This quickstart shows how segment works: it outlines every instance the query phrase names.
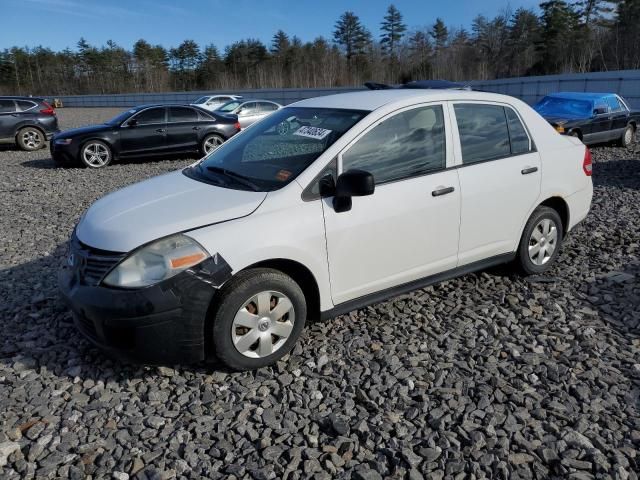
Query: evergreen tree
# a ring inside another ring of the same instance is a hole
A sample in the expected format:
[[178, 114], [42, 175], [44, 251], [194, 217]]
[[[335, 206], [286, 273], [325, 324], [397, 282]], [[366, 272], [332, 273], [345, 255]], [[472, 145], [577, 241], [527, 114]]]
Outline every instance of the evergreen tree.
[[271, 49], [270, 50], [272, 54], [277, 55], [281, 55], [285, 54], [290, 45], [290, 41], [288, 35], [282, 30], [278, 30], [272, 39]]
[[352, 11], [346, 11], [336, 23], [334, 33], [334, 41], [344, 49], [347, 61], [350, 64], [353, 57], [362, 54], [371, 41], [371, 36], [367, 29], [362, 25], [358, 17]]
[[449, 33], [446, 26], [441, 18], [437, 18], [435, 23], [431, 29], [430, 34], [434, 41], [436, 50], [440, 50], [444, 48], [447, 42]]
[[406, 29], [406, 25], [402, 22], [402, 16], [399, 10], [394, 5], [390, 5], [387, 10], [387, 12], [381, 25], [382, 33], [380, 43], [384, 51], [393, 57], [396, 53], [397, 47], [401, 40]]

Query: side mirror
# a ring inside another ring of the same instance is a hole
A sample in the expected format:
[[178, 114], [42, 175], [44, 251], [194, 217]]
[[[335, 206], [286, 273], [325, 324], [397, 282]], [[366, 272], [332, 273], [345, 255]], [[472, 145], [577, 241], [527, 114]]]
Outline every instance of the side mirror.
[[607, 113], [607, 111], [606, 107], [596, 107], [593, 112], [594, 116]]
[[138, 125], [138, 121], [136, 119], [132, 119], [128, 121], [126, 125], [128, 127], [136, 127]]
[[352, 197], [357, 196], [367, 196], [373, 194], [375, 189], [375, 183], [373, 175], [367, 171], [352, 169], [341, 174], [336, 181], [335, 194], [333, 202], [334, 210], [338, 213], [350, 210], [352, 205]]

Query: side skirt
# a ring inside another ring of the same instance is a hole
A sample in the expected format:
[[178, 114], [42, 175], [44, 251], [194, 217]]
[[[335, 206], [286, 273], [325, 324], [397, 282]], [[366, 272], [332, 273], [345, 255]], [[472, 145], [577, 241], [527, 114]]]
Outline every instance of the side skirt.
[[455, 278], [463, 275], [481, 270], [498, 265], [508, 263], [514, 260], [516, 256], [515, 252], [507, 254], [503, 254], [462, 266], [443, 272], [410, 282], [366, 295], [337, 305], [333, 308], [327, 311], [321, 312], [321, 319], [326, 320], [377, 303], [382, 302], [400, 295], [437, 283]]

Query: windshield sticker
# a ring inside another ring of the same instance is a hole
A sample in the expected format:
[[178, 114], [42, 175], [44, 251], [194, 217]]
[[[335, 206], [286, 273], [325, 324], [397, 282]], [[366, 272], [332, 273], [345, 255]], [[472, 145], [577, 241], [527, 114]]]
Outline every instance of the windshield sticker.
[[276, 178], [281, 181], [285, 181], [291, 176], [291, 172], [287, 170], [281, 170], [276, 174]]
[[328, 136], [332, 131], [324, 128], [307, 126], [303, 126], [298, 129], [294, 134], [295, 135], [312, 138], [314, 139], [321, 140]]

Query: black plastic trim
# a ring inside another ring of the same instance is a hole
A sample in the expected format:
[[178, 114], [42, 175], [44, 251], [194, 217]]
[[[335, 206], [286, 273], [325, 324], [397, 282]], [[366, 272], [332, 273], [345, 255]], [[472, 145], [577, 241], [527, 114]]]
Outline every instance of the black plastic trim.
[[420, 279], [363, 296], [337, 305], [333, 308], [327, 311], [321, 312], [321, 319], [328, 319], [377, 303], [382, 302], [405, 293], [422, 288], [437, 283], [455, 278], [473, 272], [509, 262], [515, 259], [516, 252], [496, 256], [459, 267]]

